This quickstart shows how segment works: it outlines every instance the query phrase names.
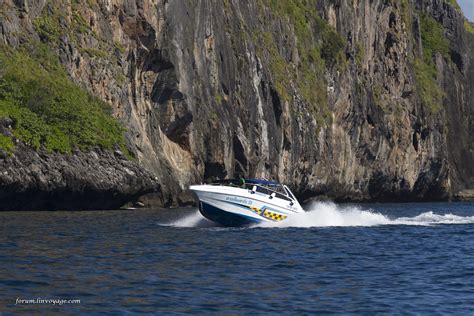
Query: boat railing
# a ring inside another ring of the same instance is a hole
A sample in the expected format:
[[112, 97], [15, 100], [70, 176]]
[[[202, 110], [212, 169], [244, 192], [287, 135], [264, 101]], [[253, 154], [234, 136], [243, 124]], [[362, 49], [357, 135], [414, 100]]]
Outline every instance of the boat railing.
[[264, 186], [257, 184], [247, 183], [249, 184], [245, 184], [245, 187], [253, 192], [256, 192], [268, 195], [272, 198], [276, 197], [287, 201], [293, 201], [293, 199], [285, 194], [276, 191]]
[[[243, 184], [230, 181], [228, 182], [215, 182], [210, 185], [222, 185], [234, 187], [239, 188], [245, 188], [253, 193], [258, 192], [269, 196], [271, 199], [275, 197], [288, 201], [293, 202], [293, 198], [287, 194], [282, 185], [276, 186], [272, 186], [276, 189], [271, 188], [267, 186], [256, 183], [243, 183]], [[279, 188], [284, 193], [278, 191]]]

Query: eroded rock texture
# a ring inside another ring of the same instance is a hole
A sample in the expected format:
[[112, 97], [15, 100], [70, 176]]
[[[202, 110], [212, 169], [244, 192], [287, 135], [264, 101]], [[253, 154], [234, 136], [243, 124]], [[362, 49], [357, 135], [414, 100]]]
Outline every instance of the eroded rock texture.
[[[74, 39], [68, 34], [60, 34], [55, 48], [72, 79], [111, 104], [115, 115], [126, 122], [131, 150], [137, 155], [139, 163], [157, 177], [162, 189], [155, 199], [165, 206], [190, 202], [192, 198], [186, 188], [190, 184], [217, 177], [228, 177], [239, 171], [249, 177], [275, 178], [290, 185], [302, 199], [322, 195], [342, 200], [402, 200], [445, 199], [473, 187], [473, 148], [472, 127], [474, 67], [473, 58], [474, 35], [465, 31], [463, 15], [443, 0], [367, 0], [311, 1], [321, 18], [334, 28], [344, 41], [343, 60], [333, 64], [327, 59], [322, 74], [314, 87], [323, 97], [316, 102], [310, 102], [298, 85], [305, 79], [301, 65], [306, 55], [301, 48], [295, 23], [264, 5], [265, 1], [216, 0], [172, 1], [128, 0], [79, 1], [80, 5], [51, 1], [6, 0], [2, 6], [4, 14], [0, 23], [0, 41], [12, 46], [20, 45], [22, 38], [40, 38], [31, 21], [54, 7], [61, 13], [61, 25], [67, 29], [74, 23], [74, 14], [79, 14], [84, 20], [86, 30]], [[445, 96], [439, 110], [433, 112], [420, 102], [413, 62], [423, 51], [420, 29], [421, 14], [427, 14], [443, 25], [450, 47], [450, 56], [436, 56], [437, 77]], [[283, 79], [278, 77], [275, 50], [288, 69], [296, 69]], [[313, 33], [319, 33], [317, 22], [308, 12], [306, 17]], [[281, 79], [286, 81], [286, 96], [279, 87]], [[93, 54], [100, 49], [107, 54]]]
[[10, 157], [1, 157], [0, 162], [0, 210], [5, 211], [32, 210], [68, 210], [101, 209], [117, 209], [129, 202], [134, 201], [141, 195], [159, 190], [159, 185], [152, 174], [140, 168], [137, 164], [126, 159], [119, 151], [111, 152], [97, 149], [88, 153], [77, 152], [72, 155], [49, 154], [45, 152], [36, 152], [20, 143], [17, 147], [15, 155]]

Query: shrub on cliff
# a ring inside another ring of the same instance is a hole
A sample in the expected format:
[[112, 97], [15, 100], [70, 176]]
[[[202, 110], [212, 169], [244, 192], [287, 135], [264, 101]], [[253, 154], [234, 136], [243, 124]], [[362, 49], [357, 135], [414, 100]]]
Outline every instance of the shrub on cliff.
[[445, 57], [449, 56], [449, 43], [445, 36], [445, 32], [443, 26], [426, 13], [421, 15], [421, 35], [423, 47], [424, 57], [425, 61], [431, 63], [434, 54], [438, 53]]
[[421, 34], [423, 49], [423, 56], [415, 59], [415, 71], [418, 96], [420, 97], [422, 104], [432, 112], [436, 113], [441, 109], [441, 105], [445, 94], [441, 89], [437, 81], [437, 70], [433, 59], [438, 54], [444, 57], [448, 57], [449, 53], [449, 43], [445, 36], [443, 26], [431, 17], [427, 13], [421, 15]]
[[472, 23], [467, 20], [464, 21], [464, 26], [467, 32], [468, 32], [472, 34], [474, 34], [474, 23]]
[[[56, 57], [44, 43], [30, 43], [17, 50], [4, 46], [0, 46], [0, 117], [10, 117], [13, 121], [13, 136], [36, 149], [43, 147], [50, 151], [70, 153], [74, 147], [83, 150], [87, 150], [96, 145], [109, 148], [116, 144], [120, 146], [124, 146], [124, 129], [110, 114], [110, 108], [106, 103], [88, 93], [70, 80]], [[11, 151], [11, 148], [5, 148], [10, 142], [3, 140], [0, 144], [1, 148]]]

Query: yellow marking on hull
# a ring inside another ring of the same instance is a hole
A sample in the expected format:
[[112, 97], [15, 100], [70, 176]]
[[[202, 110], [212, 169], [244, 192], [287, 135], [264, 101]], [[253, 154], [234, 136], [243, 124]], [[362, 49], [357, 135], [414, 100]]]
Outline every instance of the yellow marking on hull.
[[275, 221], [280, 221], [286, 219], [287, 217], [288, 216], [280, 214], [267, 210], [263, 209], [263, 210], [257, 207], [248, 206], [248, 207], [251, 211], [268, 219]]
[[263, 216], [274, 221], [279, 221], [283, 220], [287, 218], [287, 216], [280, 214], [276, 213], [266, 210], [263, 214]]

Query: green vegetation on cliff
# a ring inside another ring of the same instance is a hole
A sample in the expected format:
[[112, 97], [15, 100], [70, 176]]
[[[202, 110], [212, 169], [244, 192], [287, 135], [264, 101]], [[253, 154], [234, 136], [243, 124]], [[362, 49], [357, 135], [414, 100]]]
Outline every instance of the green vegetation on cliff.
[[[57, 0], [48, 0], [41, 14], [32, 21], [35, 30], [39, 36], [42, 42], [48, 43], [53, 47], [57, 47], [60, 37], [65, 36], [77, 46], [80, 51], [87, 54], [91, 57], [104, 58], [114, 58], [112, 52], [117, 48], [122, 54], [125, 48], [118, 44], [101, 38], [94, 32], [81, 14], [84, 6], [92, 7], [93, 3], [89, 1], [82, 3], [79, 1], [71, 1], [70, 13], [65, 2]], [[93, 43], [83, 40], [88, 37], [94, 39]]]
[[6, 136], [2, 134], [0, 134], [0, 149], [2, 149], [8, 153], [9, 154], [13, 153], [15, 146], [11, 137]]
[[464, 21], [464, 26], [467, 32], [468, 32], [472, 34], [474, 34], [474, 23], [472, 23], [467, 20]]
[[319, 124], [329, 123], [331, 117], [328, 106], [325, 77], [326, 67], [338, 66], [340, 70], [345, 67], [345, 58], [344, 54], [345, 40], [323, 19], [319, 16], [314, 2], [310, 1], [292, 0], [281, 1], [277, 0], [259, 0], [258, 4], [261, 12], [268, 8], [274, 17], [279, 17], [285, 24], [289, 22], [296, 37], [295, 41], [299, 59], [288, 61], [280, 52], [277, 45], [277, 40], [271, 32], [264, 32], [261, 36], [263, 45], [269, 56], [271, 70], [275, 87], [281, 97], [286, 100], [290, 99], [289, 93], [292, 89], [291, 83], [295, 81], [297, 90], [309, 106]]
[[77, 43], [80, 35], [83, 34], [91, 35], [94, 37], [98, 36], [91, 30], [89, 25], [84, 19], [79, 12], [81, 8], [81, 4], [74, 1], [71, 4], [71, 13], [69, 14], [63, 2], [56, 0], [48, 0], [41, 14], [32, 21], [35, 30], [44, 42], [56, 43], [61, 35], [69, 35], [70, 39]]
[[444, 92], [440, 89], [439, 85], [436, 80], [437, 73], [436, 68], [432, 65], [425, 62], [421, 58], [416, 58], [415, 63], [415, 71], [416, 75], [417, 91], [420, 98], [424, 106], [425, 106], [432, 112], [437, 113], [441, 108], [441, 104], [444, 96]]
[[56, 41], [61, 33], [61, 28], [57, 20], [54, 16], [50, 15], [42, 15], [33, 20], [33, 24], [35, 29], [40, 37], [44, 40], [51, 41]]
[[426, 14], [422, 14], [420, 19], [421, 23], [421, 35], [423, 47], [424, 59], [427, 62], [431, 63], [435, 54], [438, 53], [444, 57], [448, 57], [449, 53], [449, 43], [445, 36], [445, 32], [443, 26], [435, 20], [430, 16]]
[[[0, 117], [10, 117], [13, 121], [13, 135], [17, 138], [36, 149], [43, 147], [47, 150], [63, 153], [69, 153], [75, 148], [86, 150], [98, 145], [104, 148], [111, 148], [115, 145], [124, 146], [124, 129], [111, 115], [109, 106], [104, 102], [88, 93], [70, 80], [54, 53], [50, 51], [46, 44], [38, 43], [30, 43], [17, 50], [4, 46], [0, 46]], [[0, 148], [12, 153], [13, 143], [10, 138], [3, 135], [0, 139]]]
[[423, 56], [415, 59], [415, 71], [418, 94], [424, 106], [425, 106], [432, 112], [437, 113], [441, 108], [442, 102], [444, 97], [444, 93], [441, 89], [437, 81], [437, 71], [434, 59], [438, 53], [439, 54], [444, 57], [448, 57], [449, 53], [449, 43], [445, 36], [443, 26], [427, 14], [422, 14], [420, 18], [421, 26], [421, 34], [423, 49]]

